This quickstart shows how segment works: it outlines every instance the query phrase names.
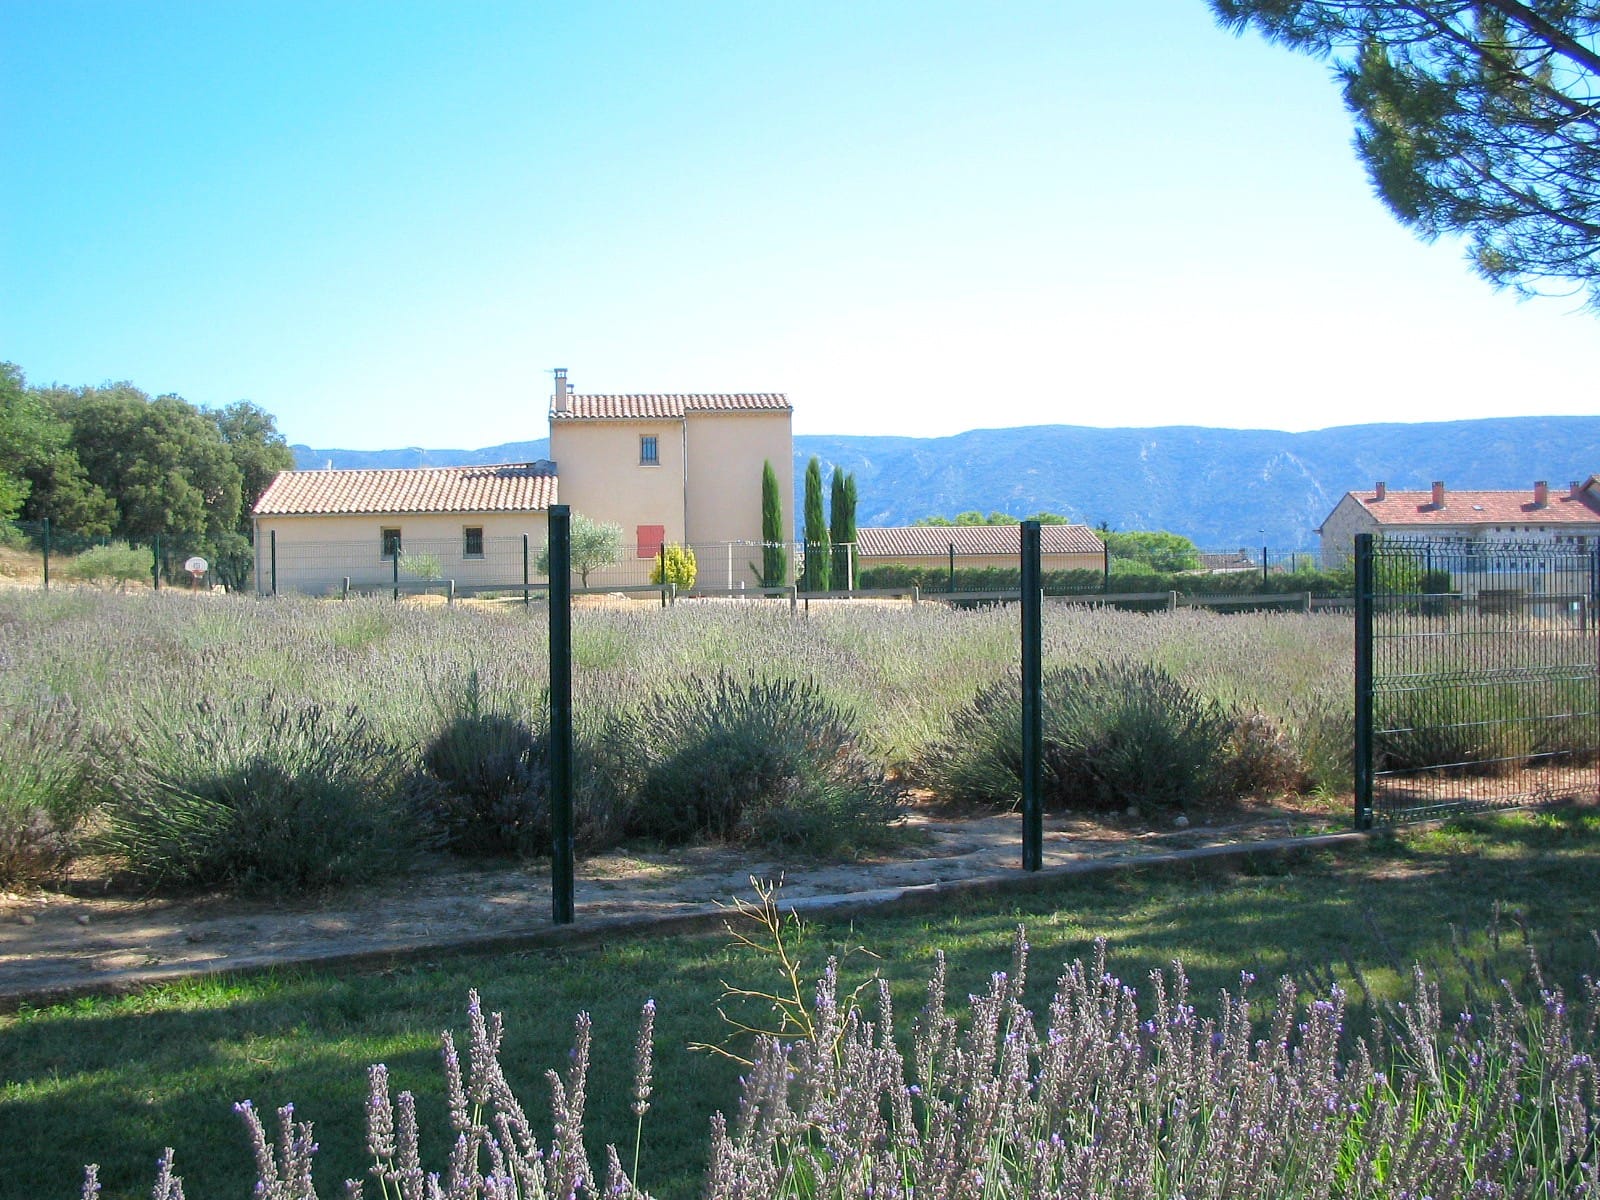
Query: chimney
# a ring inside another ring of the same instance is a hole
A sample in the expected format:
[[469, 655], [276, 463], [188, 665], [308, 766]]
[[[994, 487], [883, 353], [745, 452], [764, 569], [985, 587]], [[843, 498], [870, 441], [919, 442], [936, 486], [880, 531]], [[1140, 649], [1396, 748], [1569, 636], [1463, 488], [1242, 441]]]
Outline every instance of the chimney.
[[1375, 486], [1375, 492], [1374, 501], [1383, 501], [1386, 497], [1386, 481], [1378, 481]]
[[1547, 481], [1536, 481], [1534, 485], [1534, 505], [1538, 508], [1547, 507], [1549, 502], [1549, 490]]
[[1443, 509], [1445, 506], [1445, 484], [1441, 481], [1433, 481], [1431, 487], [1432, 492], [1431, 503], [1432, 507], [1436, 509]]
[[564, 414], [569, 411], [571, 392], [566, 368], [555, 368], [553, 373], [555, 377], [552, 411], [559, 414]]
[[1583, 489], [1583, 485], [1581, 481], [1569, 481], [1569, 496], [1574, 499], [1579, 498]]

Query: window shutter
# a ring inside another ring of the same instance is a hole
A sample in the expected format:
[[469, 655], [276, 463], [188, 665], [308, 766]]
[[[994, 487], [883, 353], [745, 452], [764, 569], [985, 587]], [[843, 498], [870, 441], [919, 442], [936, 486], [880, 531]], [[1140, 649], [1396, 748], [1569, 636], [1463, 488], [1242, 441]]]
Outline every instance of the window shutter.
[[637, 556], [642, 559], [651, 559], [658, 555], [665, 540], [665, 525], [639, 525], [636, 530]]

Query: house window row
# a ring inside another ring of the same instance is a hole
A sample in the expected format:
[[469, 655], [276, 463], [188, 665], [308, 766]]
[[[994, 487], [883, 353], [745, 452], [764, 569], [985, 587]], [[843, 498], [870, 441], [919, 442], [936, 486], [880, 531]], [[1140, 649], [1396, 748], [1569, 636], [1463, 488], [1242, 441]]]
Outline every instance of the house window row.
[[[402, 530], [398, 527], [383, 527], [380, 533], [380, 556], [385, 561], [391, 560], [398, 554], [403, 555]], [[463, 558], [485, 558], [484, 527], [463, 527]]]

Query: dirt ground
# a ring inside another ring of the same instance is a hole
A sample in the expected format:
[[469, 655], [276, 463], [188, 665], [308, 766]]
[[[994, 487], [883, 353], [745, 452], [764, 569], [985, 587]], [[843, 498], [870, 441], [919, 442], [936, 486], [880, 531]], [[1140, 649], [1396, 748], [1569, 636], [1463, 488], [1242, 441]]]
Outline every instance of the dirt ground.
[[[80, 880], [61, 892], [0, 893], [0, 1010], [93, 991], [125, 991], [187, 975], [292, 964], [400, 957], [466, 945], [533, 939], [552, 931], [549, 864], [475, 866], [439, 858], [402, 879], [313, 901], [287, 903], [219, 897], [149, 898], [111, 894], [91, 880]], [[574, 929], [621, 928], [694, 913], [714, 918], [737, 898], [754, 898], [753, 880], [783, 880], [782, 899], [794, 903], [890, 899], [907, 889], [1020, 872], [1021, 817], [956, 811], [923, 804], [913, 808], [909, 821], [914, 837], [888, 857], [848, 863], [786, 862], [723, 846], [609, 852], [577, 863]], [[1135, 861], [1150, 855], [1300, 837], [1349, 828], [1348, 806], [1299, 801], [1195, 813], [1191, 824], [1154, 826], [1130, 815], [1096, 822], [1068, 815], [1047, 817], [1043, 854], [1046, 871], [1109, 861]]]

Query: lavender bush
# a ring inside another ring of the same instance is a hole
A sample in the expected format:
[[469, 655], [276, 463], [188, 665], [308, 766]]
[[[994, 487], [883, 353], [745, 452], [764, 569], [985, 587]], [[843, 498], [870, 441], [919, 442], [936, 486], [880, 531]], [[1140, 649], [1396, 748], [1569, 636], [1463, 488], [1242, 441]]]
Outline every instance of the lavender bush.
[[372, 733], [358, 708], [334, 711], [310, 701], [291, 702], [269, 694], [258, 701], [202, 701], [173, 721], [164, 713], [141, 712], [131, 722], [109, 785], [110, 796], [98, 845], [115, 856], [129, 876], [145, 885], [287, 891], [320, 889], [369, 876], [395, 864], [413, 844], [414, 822], [403, 819], [398, 761], [393, 747]]
[[[1217, 998], [1214, 1017], [1198, 1015], [1182, 965], [1151, 973], [1145, 997], [1110, 973], [1104, 943], [1062, 972], [1042, 1020], [1025, 1006], [1029, 946], [1019, 929], [1010, 971], [997, 973], [959, 1016], [950, 1008], [945, 962], [939, 958], [905, 1052], [886, 983], [877, 981], [875, 1007], [841, 993], [837, 961], [830, 960], [804, 1013], [759, 1042], [733, 1119], [713, 1117], [704, 1196], [711, 1200], [832, 1197], [1109, 1198], [1140, 1200], [1231, 1198], [1578, 1197], [1600, 1195], [1600, 1083], [1594, 1058], [1600, 987], [1586, 976], [1579, 1010], [1547, 982], [1527, 1000], [1507, 985], [1480, 1010], [1447, 1017], [1435, 982], [1418, 968], [1410, 1001], [1397, 1006], [1394, 1033], [1355, 1038], [1345, 1029], [1345, 994], [1336, 987], [1308, 999], [1284, 978], [1269, 1003], [1256, 999], [1251, 975]], [[542, 1145], [500, 1068], [501, 1018], [484, 1012], [474, 992], [469, 1001], [465, 1064], [449, 1034], [443, 1040], [446, 1102], [455, 1142], [446, 1162], [432, 1170], [421, 1161], [415, 1097], [392, 1097], [383, 1065], [369, 1070], [367, 1120], [370, 1182], [385, 1200], [484, 1197], [639, 1197], [636, 1142], [630, 1171], [613, 1145], [598, 1175], [582, 1136], [592, 1030], [580, 1015], [567, 1072], [548, 1072], [555, 1131]], [[287, 1105], [275, 1143], [249, 1102], [238, 1106], [255, 1148], [258, 1196], [287, 1200], [313, 1197], [314, 1134]], [[652, 1089], [650, 1035], [655, 1005], [647, 1004], [635, 1061], [632, 1110], [642, 1122]], [[169, 1151], [161, 1161], [157, 1198], [182, 1196]], [[92, 1200], [99, 1188], [91, 1166], [82, 1194]], [[363, 1181], [346, 1181], [346, 1195], [363, 1196]]]
[[814, 680], [743, 678], [724, 671], [709, 679], [663, 691], [644, 707], [632, 729], [641, 764], [630, 824], [639, 832], [666, 842], [682, 842], [708, 836], [815, 854], [839, 854], [885, 843], [900, 813], [902, 792], [862, 750], [851, 722], [830, 702]]
[[[1092, 666], [1051, 668], [1043, 675], [1043, 793], [1047, 806], [1119, 810], [1130, 805], [1184, 808], [1235, 780], [1232, 772], [1224, 774], [1227, 752], [1240, 750], [1234, 725], [1215, 702], [1205, 700], [1158, 667], [1116, 660]], [[1013, 674], [980, 690], [972, 702], [954, 716], [948, 737], [930, 748], [921, 772], [940, 793], [977, 802], [1019, 804], [1022, 794], [1021, 695], [1019, 675]]]
[[58, 875], [71, 859], [75, 836], [96, 798], [96, 783], [91, 765], [94, 752], [86, 737], [80, 714], [70, 701], [44, 694], [0, 708], [0, 817], [0, 886], [48, 881]]

